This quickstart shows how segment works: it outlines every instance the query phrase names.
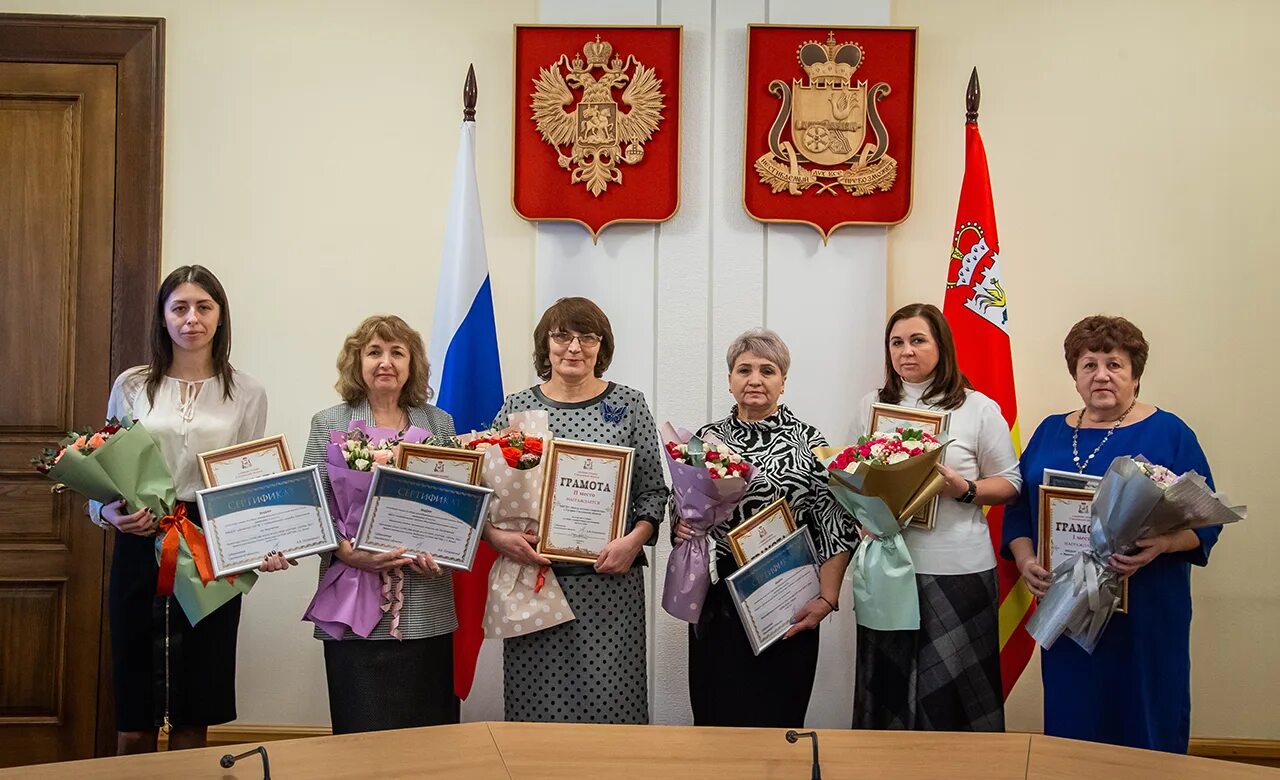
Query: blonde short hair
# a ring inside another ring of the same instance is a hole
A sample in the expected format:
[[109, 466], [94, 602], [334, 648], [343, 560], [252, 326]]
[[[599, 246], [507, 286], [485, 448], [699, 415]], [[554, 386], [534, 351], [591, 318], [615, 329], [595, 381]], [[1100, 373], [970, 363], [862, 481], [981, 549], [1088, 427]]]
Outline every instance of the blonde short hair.
[[738, 358], [749, 351], [775, 364], [784, 376], [788, 374], [791, 361], [789, 348], [776, 332], [766, 328], [752, 328], [737, 336], [730, 345], [726, 356], [728, 369], [731, 373]]
[[375, 337], [387, 342], [401, 342], [408, 348], [410, 356], [409, 375], [401, 391], [399, 405], [406, 408], [423, 406], [433, 396], [429, 384], [430, 368], [421, 334], [396, 315], [375, 315], [367, 318], [345, 339], [337, 360], [339, 378], [334, 387], [346, 403], [354, 404], [366, 398], [368, 390], [362, 375], [362, 351]]

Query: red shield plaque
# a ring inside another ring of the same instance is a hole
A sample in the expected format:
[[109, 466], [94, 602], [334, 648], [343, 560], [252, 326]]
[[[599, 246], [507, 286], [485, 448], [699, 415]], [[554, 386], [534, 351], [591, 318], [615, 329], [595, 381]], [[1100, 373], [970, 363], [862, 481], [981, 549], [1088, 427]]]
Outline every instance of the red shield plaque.
[[751, 25], [748, 32], [748, 58], [745, 115], [744, 207], [751, 217], [761, 222], [800, 222], [817, 228], [825, 242], [836, 228], [854, 224], [895, 224], [906, 219], [911, 209], [912, 190], [917, 32], [915, 28], [856, 27], [811, 27]]
[[520, 216], [531, 221], [572, 221], [585, 225], [595, 241], [606, 226], [620, 222], [662, 222], [672, 217], [679, 206], [680, 93], [682, 26], [603, 27], [599, 26], [515, 26], [513, 207]]

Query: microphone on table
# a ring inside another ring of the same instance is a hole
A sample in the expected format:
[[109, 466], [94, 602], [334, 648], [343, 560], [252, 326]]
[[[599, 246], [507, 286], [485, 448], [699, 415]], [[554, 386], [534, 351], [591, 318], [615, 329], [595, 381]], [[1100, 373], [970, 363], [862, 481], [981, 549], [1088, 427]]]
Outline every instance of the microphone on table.
[[800, 737], [809, 737], [812, 741], [812, 757], [811, 780], [821, 780], [821, 774], [819, 760], [819, 752], [817, 735], [815, 731], [799, 732], [793, 730], [789, 730], [785, 733], [785, 737], [788, 742], [793, 744], [797, 742]]
[[269, 764], [267, 750], [262, 746], [258, 746], [257, 748], [238, 755], [224, 754], [220, 760], [220, 767], [228, 769], [233, 767], [236, 761], [255, 754], [261, 754], [263, 769], [263, 780], [270, 780]]

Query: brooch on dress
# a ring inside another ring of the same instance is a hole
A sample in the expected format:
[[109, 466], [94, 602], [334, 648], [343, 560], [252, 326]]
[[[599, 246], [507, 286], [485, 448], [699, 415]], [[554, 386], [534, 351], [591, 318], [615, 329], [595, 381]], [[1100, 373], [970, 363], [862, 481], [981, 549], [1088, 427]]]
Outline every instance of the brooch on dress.
[[628, 407], [624, 404], [616, 407], [612, 406], [606, 402], [602, 400], [600, 412], [602, 417], [605, 422], [617, 425], [621, 424], [625, 418]]

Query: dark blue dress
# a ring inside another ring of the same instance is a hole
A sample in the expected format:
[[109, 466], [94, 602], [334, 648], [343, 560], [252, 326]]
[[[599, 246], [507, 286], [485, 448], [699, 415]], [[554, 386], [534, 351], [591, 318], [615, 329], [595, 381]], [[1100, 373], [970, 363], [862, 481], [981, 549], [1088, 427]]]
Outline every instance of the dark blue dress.
[[[1191, 614], [1190, 565], [1204, 566], [1222, 526], [1196, 530], [1202, 544], [1196, 550], [1160, 555], [1130, 578], [1129, 613], [1114, 615], [1091, 656], [1065, 636], [1042, 654], [1045, 734], [1055, 736], [1180, 753], [1187, 752], [1190, 727], [1190, 660], [1189, 637]], [[1180, 474], [1193, 469], [1212, 483], [1209, 467], [1193, 431], [1175, 415], [1159, 409], [1147, 419], [1116, 430], [1086, 469], [1089, 474], [1102, 475], [1114, 457], [1141, 455]], [[1072, 433], [1066, 415], [1053, 415], [1042, 421], [1023, 453], [1020, 465], [1025, 487], [1016, 503], [1004, 513], [1002, 554], [1010, 558], [1009, 541], [1025, 536], [1038, 543], [1038, 485], [1042, 484], [1044, 467], [1076, 472], [1072, 459]], [[1081, 429], [1077, 448], [1083, 460], [1101, 443], [1107, 429]]]

